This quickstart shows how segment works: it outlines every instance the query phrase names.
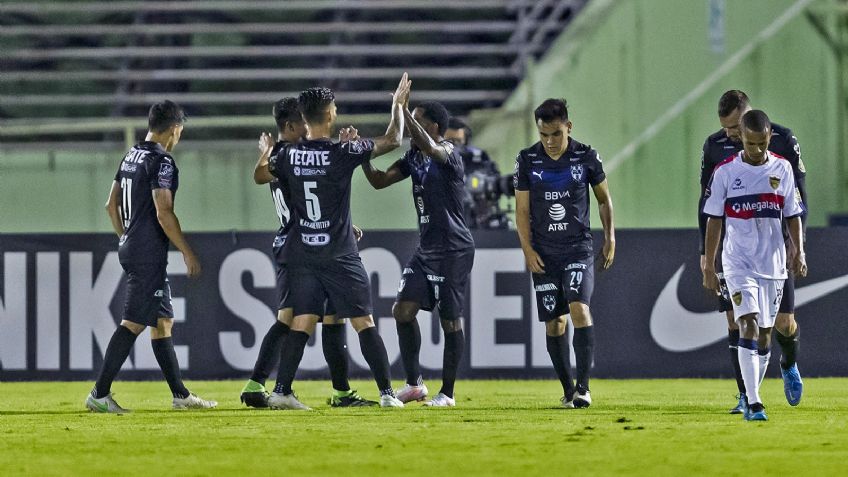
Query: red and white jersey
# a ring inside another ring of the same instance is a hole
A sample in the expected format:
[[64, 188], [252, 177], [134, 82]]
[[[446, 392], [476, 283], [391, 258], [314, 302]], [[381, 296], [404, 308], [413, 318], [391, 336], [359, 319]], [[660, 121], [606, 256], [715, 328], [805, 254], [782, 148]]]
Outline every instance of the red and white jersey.
[[769, 151], [766, 162], [758, 167], [744, 162], [741, 151], [717, 166], [707, 192], [707, 198], [703, 211], [707, 215], [718, 218], [724, 217], [726, 230], [722, 256], [722, 264], [725, 276], [742, 276], [772, 279], [783, 279], [787, 278], [785, 245], [781, 225], [781, 219], [802, 215], [803, 209], [795, 193], [795, 182], [790, 162]]

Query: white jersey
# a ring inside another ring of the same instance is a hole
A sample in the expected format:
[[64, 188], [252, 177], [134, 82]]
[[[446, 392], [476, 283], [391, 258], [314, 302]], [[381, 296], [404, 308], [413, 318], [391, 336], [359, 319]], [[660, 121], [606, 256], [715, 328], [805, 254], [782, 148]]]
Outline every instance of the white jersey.
[[706, 192], [707, 198], [703, 211], [707, 215], [718, 218], [725, 218], [725, 236], [721, 263], [726, 277], [739, 276], [773, 279], [787, 279], [785, 246], [780, 219], [800, 216], [803, 211], [795, 193], [795, 182], [790, 162], [769, 151], [766, 162], [758, 167], [744, 162], [740, 152], [718, 165], [714, 172], [710, 186]]

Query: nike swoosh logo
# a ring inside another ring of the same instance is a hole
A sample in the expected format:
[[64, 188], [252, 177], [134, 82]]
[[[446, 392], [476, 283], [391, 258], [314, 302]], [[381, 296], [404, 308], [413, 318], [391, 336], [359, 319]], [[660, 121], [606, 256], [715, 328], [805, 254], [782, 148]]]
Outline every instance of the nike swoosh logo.
[[[686, 352], [705, 347], [727, 337], [727, 326], [725, 318], [715, 311], [701, 313], [689, 311], [680, 303], [677, 294], [680, 279], [685, 268], [683, 264], [671, 278], [659, 295], [652, 310], [649, 324], [652, 337], [659, 346], [667, 351]], [[848, 274], [795, 289], [795, 304], [796, 308], [816, 300], [848, 285]]]

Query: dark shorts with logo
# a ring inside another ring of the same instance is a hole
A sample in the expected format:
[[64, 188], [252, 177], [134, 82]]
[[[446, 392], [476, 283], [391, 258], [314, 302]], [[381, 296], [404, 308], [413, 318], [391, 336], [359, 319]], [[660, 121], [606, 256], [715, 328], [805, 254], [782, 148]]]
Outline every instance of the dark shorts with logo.
[[321, 316], [325, 314], [336, 314], [340, 318], [349, 318], [370, 315], [372, 311], [370, 284], [370, 279], [357, 252], [332, 259], [308, 264], [289, 264], [286, 271], [294, 316], [309, 314]]
[[455, 320], [461, 318], [464, 311], [467, 283], [473, 265], [474, 255], [474, 248], [436, 254], [426, 254], [416, 251], [404, 268], [396, 300], [417, 303], [423, 311], [431, 311], [438, 309], [440, 319], [449, 320]]
[[550, 321], [569, 313], [568, 303], [579, 302], [589, 306], [594, 286], [594, 258], [591, 252], [587, 252], [553, 259], [542, 257], [545, 264], [545, 273], [532, 275], [537, 304], [538, 320], [544, 322]]
[[126, 294], [122, 319], [135, 323], [147, 326], [155, 327], [159, 318], [173, 318], [173, 312], [170, 287], [166, 272], [167, 263], [122, 263], [127, 279]]

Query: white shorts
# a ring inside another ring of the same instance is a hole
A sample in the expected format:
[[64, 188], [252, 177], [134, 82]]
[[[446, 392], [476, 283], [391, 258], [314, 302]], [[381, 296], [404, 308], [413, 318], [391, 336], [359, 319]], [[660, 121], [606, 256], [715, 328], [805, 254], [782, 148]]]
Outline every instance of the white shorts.
[[737, 320], [742, 316], [756, 313], [758, 326], [762, 328], [770, 328], [774, 326], [779, 307], [782, 298], [784, 279], [768, 279], [736, 276], [730, 277], [725, 277], [733, 308], [734, 314]]

